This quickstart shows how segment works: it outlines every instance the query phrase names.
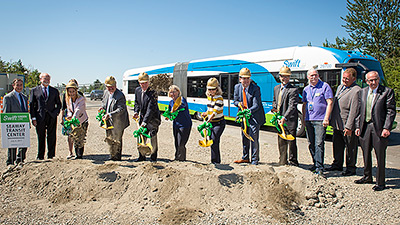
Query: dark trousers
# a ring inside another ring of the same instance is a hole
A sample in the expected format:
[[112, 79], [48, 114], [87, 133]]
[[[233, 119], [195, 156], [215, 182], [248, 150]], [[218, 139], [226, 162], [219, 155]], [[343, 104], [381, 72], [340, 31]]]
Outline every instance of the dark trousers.
[[211, 122], [212, 126], [211, 133], [211, 139], [213, 140], [213, 144], [211, 146], [211, 163], [219, 163], [221, 162], [220, 149], [220, 139], [222, 134], [224, 130], [226, 125], [226, 121], [224, 119], [218, 122]]
[[344, 131], [334, 129], [333, 134], [333, 152], [334, 160], [332, 164], [332, 167], [340, 169], [343, 169], [344, 158], [344, 154], [346, 151], [346, 170], [351, 172], [355, 172], [356, 170], [357, 155], [358, 145], [358, 138], [355, 134], [353, 130], [351, 136], [346, 136], [344, 135]]
[[17, 164], [21, 162], [25, 162], [24, 161], [26, 157], [26, 154], [27, 148], [18, 148], [18, 154], [17, 152], [17, 148], [8, 148], [8, 157], [6, 163], [8, 165], [14, 165], [14, 161]]
[[47, 157], [50, 159], [54, 157], [55, 156], [56, 138], [56, 133], [57, 117], [55, 118], [51, 117], [50, 114], [46, 113], [46, 115], [43, 121], [37, 122], [36, 130], [38, 138], [38, 151], [37, 158], [40, 159], [44, 159], [45, 150], [46, 144], [46, 134], [47, 136], [47, 149], [48, 147]]
[[[249, 121], [250, 125], [247, 130], [248, 134], [252, 137], [254, 141], [249, 140], [242, 132], [243, 155], [241, 159], [248, 160], [251, 158], [251, 162], [255, 164], [258, 164], [259, 160], [259, 131], [261, 126], [257, 124], [252, 120]], [[250, 147], [251, 149], [251, 155], [250, 154]]]
[[386, 150], [388, 143], [388, 138], [381, 137], [381, 134], [377, 134], [373, 125], [373, 123], [368, 123], [365, 131], [360, 137], [360, 144], [362, 148], [363, 152], [364, 166], [364, 175], [368, 180], [372, 180], [372, 148], [374, 148], [377, 161], [377, 165], [376, 182], [377, 185], [385, 185], [385, 170]]
[[112, 160], [121, 160], [122, 152], [122, 136], [123, 138], [124, 129], [121, 130], [117, 129], [113, 128], [115, 129], [106, 130], [106, 135], [108, 140], [110, 156]]
[[188, 141], [190, 135], [191, 129], [191, 127], [185, 128], [184, 127], [180, 128], [174, 126], [173, 129], [174, 142], [176, 151], [175, 154], [175, 160], [184, 161], [186, 160], [186, 148], [185, 146]]
[[278, 144], [280, 156], [279, 159], [279, 163], [280, 165], [284, 165], [288, 164], [288, 150], [287, 150], [289, 147], [289, 162], [296, 164], [298, 164], [297, 153], [296, 133], [296, 129], [289, 129], [287, 130], [287, 134], [291, 134], [295, 139], [290, 141], [284, 139], [279, 136], [278, 137]]

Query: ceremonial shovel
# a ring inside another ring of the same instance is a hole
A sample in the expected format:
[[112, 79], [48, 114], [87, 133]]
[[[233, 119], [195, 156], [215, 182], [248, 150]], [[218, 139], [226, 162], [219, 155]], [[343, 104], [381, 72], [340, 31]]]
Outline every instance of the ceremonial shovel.
[[[137, 141], [138, 149], [138, 150], [142, 155], [146, 156], [150, 155], [152, 151], [152, 147], [151, 143], [146, 143], [148, 144], [143, 143], [144, 139], [143, 135], [140, 133]], [[138, 127], [139, 130], [140, 128], [140, 126], [138, 121], [137, 118], [133, 118], [135, 121]]]
[[[205, 125], [203, 131], [204, 136], [204, 140], [199, 140], [199, 145], [202, 147], [208, 147], [212, 145], [213, 144], [213, 140], [209, 140], [208, 137], [209, 137], [207, 133], [207, 128]], [[206, 122], [206, 117], [203, 117], [204, 122]]]
[[[250, 139], [248, 140], [254, 141], [254, 140], [247, 132], [247, 118], [245, 117], [243, 117], [243, 121], [242, 122], [244, 123], [242, 123], [244, 127], [244, 130], [241, 126], [241, 129], [246, 138]], [[242, 105], [240, 103], [239, 105], [240, 109], [243, 111], [244, 109]]]

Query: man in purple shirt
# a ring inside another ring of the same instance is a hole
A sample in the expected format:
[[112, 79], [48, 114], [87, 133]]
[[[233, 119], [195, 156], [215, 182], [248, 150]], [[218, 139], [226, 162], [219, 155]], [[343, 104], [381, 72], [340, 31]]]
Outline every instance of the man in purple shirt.
[[324, 144], [326, 132], [326, 128], [329, 124], [329, 120], [333, 105], [333, 98], [334, 96], [332, 90], [328, 84], [320, 80], [318, 71], [313, 68], [307, 71], [307, 77], [309, 81], [309, 85], [304, 88], [303, 93], [303, 104], [302, 111], [306, 126], [306, 132], [309, 145], [309, 150], [312, 155], [314, 166], [310, 169], [319, 175], [322, 175], [324, 167]]

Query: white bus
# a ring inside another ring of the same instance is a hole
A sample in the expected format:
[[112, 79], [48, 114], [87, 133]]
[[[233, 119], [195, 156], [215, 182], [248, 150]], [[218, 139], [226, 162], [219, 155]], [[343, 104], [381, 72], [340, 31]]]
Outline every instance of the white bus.
[[[178, 85], [182, 90], [182, 95], [187, 98], [188, 103], [191, 114], [200, 120], [200, 113], [206, 111], [206, 98], [205, 93], [207, 80], [211, 77], [216, 77], [220, 82], [223, 91], [224, 103], [224, 114], [226, 119], [234, 120], [239, 108], [233, 105], [233, 97], [234, 85], [239, 82], [238, 73], [243, 67], [247, 67], [252, 72], [252, 79], [261, 89], [261, 98], [264, 109], [266, 113], [266, 125], [273, 125], [269, 122], [272, 117], [273, 88], [280, 82], [278, 73], [281, 67], [285, 65], [289, 67], [292, 71], [291, 82], [299, 88], [300, 95], [303, 89], [307, 84], [307, 70], [316, 66], [322, 80], [328, 83], [334, 91], [341, 82], [342, 71], [348, 67], [352, 67], [356, 69], [358, 73], [357, 82], [361, 87], [365, 86], [364, 79], [366, 72], [373, 70], [378, 71], [382, 82], [385, 82], [382, 69], [380, 63], [374, 58], [357, 51], [344, 51], [330, 48], [306, 46], [291, 47], [225, 56], [154, 66], [132, 69], [125, 71], [123, 78], [123, 91], [129, 100], [133, 101], [135, 88], [139, 86], [137, 79], [140, 72], [146, 72], [151, 76], [159, 74], [167, 74], [173, 76], [173, 83]], [[158, 100], [160, 110], [164, 111], [171, 99], [165, 93], [160, 93]], [[299, 116], [298, 136], [304, 135], [304, 124], [301, 120], [302, 116]], [[301, 103], [298, 108], [301, 115]]]

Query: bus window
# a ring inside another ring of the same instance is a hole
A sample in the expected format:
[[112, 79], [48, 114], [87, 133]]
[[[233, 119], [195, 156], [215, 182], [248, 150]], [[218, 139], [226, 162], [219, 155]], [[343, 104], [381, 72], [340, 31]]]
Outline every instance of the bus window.
[[199, 76], [197, 77], [188, 77], [188, 86], [187, 84], [188, 90], [188, 94], [187, 92], [188, 97], [201, 97], [205, 98], [206, 96], [205, 91], [206, 93], [206, 90], [207, 82], [210, 77], [206, 76]]
[[139, 85], [139, 84], [137, 80], [129, 80], [128, 83], [128, 94], [135, 94], [135, 89], [140, 86]]
[[[224, 74], [220, 76], [220, 82], [223, 95], [222, 95], [224, 99], [228, 99], [228, 95], [230, 100], [233, 100], [234, 96], [234, 86], [239, 83], [238, 73], [232, 73], [230, 74]], [[230, 90], [229, 87], [229, 78], [230, 80]]]
[[[356, 67], [355, 68], [357, 72], [357, 81], [356, 79], [357, 84], [361, 87], [365, 87], [368, 86], [365, 81], [365, 76], [367, 72], [372, 71], [377, 71], [379, 75], [380, 79], [380, 83], [384, 84], [385, 85], [386, 83], [380, 63], [377, 61], [368, 60], [360, 59], [353, 59], [348, 62], [358, 63], [363, 65], [365, 67], [364, 69], [361, 65], [359, 65]], [[366, 67], [368, 70], [369, 71], [364, 71]]]
[[337, 88], [341, 83], [341, 70], [319, 70], [320, 79], [325, 82], [329, 84], [332, 89], [333, 93], [336, 93]]

